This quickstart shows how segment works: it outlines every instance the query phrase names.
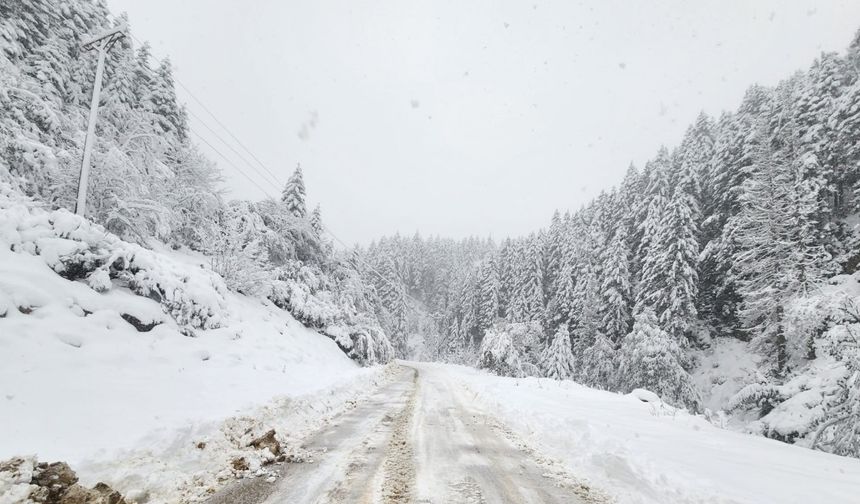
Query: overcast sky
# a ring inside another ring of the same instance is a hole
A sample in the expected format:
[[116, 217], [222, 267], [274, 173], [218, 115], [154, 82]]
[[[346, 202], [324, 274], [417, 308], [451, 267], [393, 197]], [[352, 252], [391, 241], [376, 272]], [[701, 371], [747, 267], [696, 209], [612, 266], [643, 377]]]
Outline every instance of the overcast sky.
[[[575, 209], [621, 180], [631, 161], [640, 166], [663, 144], [674, 146], [701, 109], [712, 115], [735, 109], [750, 83], [772, 85], [793, 72], [808, 67], [821, 51], [843, 51], [860, 25], [860, 1], [771, 0], [641, 1], [339, 0], [284, 1], [280, 0], [107, 0], [114, 13], [128, 12], [135, 37], [151, 41], [155, 56], [172, 58], [176, 76], [277, 176], [277, 183], [263, 179], [216, 139], [201, 121], [192, 117], [191, 127], [274, 195], [299, 161], [303, 166], [310, 205], [321, 203], [325, 222], [342, 240], [365, 242], [384, 234], [421, 232], [456, 237], [521, 235], [546, 225], [554, 209]], [[265, 194], [214, 153], [232, 197], [259, 199]], [[214, 129], [217, 125], [184, 90], [178, 90], [188, 109]]]

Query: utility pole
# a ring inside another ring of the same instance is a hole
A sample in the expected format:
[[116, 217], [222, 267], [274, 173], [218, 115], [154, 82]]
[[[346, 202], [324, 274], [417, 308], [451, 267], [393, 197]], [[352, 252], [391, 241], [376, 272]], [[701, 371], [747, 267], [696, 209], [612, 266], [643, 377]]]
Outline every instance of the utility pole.
[[91, 155], [94, 139], [96, 122], [106, 54], [116, 41], [124, 37], [126, 28], [124, 23], [112, 29], [82, 42], [82, 48], [87, 49], [95, 48], [99, 51], [97, 67], [93, 90], [81, 168], [75, 213], [84, 217], [86, 210], [86, 197]]

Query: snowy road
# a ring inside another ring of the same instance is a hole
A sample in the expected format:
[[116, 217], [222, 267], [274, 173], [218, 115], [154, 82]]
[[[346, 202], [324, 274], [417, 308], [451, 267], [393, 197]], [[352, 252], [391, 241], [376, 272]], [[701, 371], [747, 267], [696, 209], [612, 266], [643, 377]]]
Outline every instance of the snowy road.
[[209, 503], [463, 503], [585, 503], [604, 502], [573, 480], [545, 467], [538, 456], [526, 449], [496, 420], [475, 407], [468, 391], [442, 369], [410, 364], [403, 366], [396, 380], [380, 389], [373, 397], [342, 416], [318, 435], [307, 447], [315, 455], [313, 461], [282, 466], [280, 475], [273, 483], [261, 478], [241, 481], [213, 497]]

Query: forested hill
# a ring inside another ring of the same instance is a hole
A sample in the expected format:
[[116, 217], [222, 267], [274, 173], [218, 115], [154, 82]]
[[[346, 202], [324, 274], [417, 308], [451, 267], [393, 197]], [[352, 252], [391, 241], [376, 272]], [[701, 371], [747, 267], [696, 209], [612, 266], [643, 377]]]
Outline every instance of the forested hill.
[[[365, 259], [403, 289], [392, 289], [374, 275], [366, 274], [366, 281], [375, 282], [393, 322], [389, 328], [396, 349], [407, 352], [406, 334], [425, 331], [425, 357], [479, 364], [506, 375], [531, 374], [573, 379], [594, 387], [626, 391], [642, 386], [659, 393], [671, 402], [701, 411], [728, 378], [739, 382], [719, 405], [753, 421], [751, 429], [783, 440], [810, 439], [819, 426], [826, 429], [816, 442], [857, 456], [859, 438], [852, 426], [860, 425], [860, 357], [854, 329], [858, 321], [853, 277], [832, 277], [855, 272], [860, 255], [854, 226], [860, 202], [856, 194], [860, 172], [860, 32], [844, 55], [824, 53], [805, 71], [794, 74], [774, 87], [750, 86], [737, 111], [714, 118], [701, 113], [674, 149], [662, 148], [642, 168], [630, 167], [623, 181], [577, 212], [553, 215], [548, 227], [531, 235], [501, 242], [393, 237], [381, 239], [364, 251]], [[713, 356], [735, 361], [752, 353], [755, 366], [744, 376], [707, 376], [702, 364], [734, 366]], [[798, 411], [791, 402], [800, 392], [815, 389], [804, 396]]]
[[[146, 43], [137, 46], [133, 30], [110, 49], [106, 63], [87, 196], [87, 217], [124, 241], [148, 246], [161, 243], [204, 256], [232, 291], [268, 298], [304, 323], [334, 338], [345, 352], [363, 364], [389, 361], [392, 350], [377, 318], [375, 293], [361, 282], [349, 256], [335, 250], [324, 235], [320, 209], [308, 210], [301, 168], [275, 167], [286, 183], [280, 197], [257, 201], [224, 201], [219, 171], [195, 146], [196, 135], [177, 99], [170, 61], [154, 59]], [[33, 219], [16, 220], [25, 214], [44, 215], [33, 207], [74, 210], [96, 62], [96, 52], [81, 49], [81, 39], [129, 21], [126, 17], [112, 18], [103, 0], [30, 0], [0, 3], [0, 204], [0, 227], [16, 231]], [[184, 283], [188, 278], [159, 278], [159, 271], [145, 271], [141, 263], [131, 272], [136, 279], [148, 278], [146, 284], [130, 285], [127, 272], [105, 262], [110, 256], [138, 249], [119, 244], [106, 252], [101, 241], [77, 243], [76, 247], [88, 252], [51, 258], [56, 270], [70, 279], [93, 279], [93, 285], [104, 285], [104, 277], [142, 294], [166, 299], [165, 286]], [[176, 319], [188, 333], [214, 325], [196, 316], [192, 321]], [[195, 312], [191, 306], [170, 306], [172, 312]], [[224, 314], [208, 313], [214, 320]], [[38, 254], [39, 247], [24, 247]]]

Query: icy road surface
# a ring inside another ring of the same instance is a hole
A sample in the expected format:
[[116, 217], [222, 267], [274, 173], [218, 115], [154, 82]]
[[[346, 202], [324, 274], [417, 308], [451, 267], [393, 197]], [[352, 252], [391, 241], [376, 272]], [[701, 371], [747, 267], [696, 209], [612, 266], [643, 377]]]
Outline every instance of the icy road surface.
[[403, 365], [396, 380], [382, 388], [370, 399], [344, 415], [318, 435], [306, 448], [314, 455], [312, 461], [283, 465], [278, 479], [270, 481], [260, 478], [241, 481], [209, 499], [211, 504], [292, 503], [476, 503], [542, 503], [587, 504], [606, 501], [557, 467], [550, 467], [496, 420], [477, 409], [469, 392], [443, 369], [409, 363]]

